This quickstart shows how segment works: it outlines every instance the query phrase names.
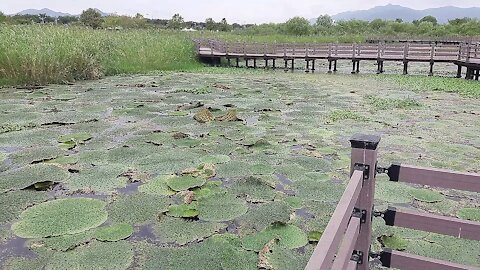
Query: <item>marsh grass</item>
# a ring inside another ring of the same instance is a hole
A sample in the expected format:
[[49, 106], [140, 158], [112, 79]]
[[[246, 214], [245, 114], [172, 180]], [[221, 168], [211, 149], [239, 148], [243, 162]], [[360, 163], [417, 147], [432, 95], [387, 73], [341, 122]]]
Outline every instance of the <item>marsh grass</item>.
[[400, 109], [409, 109], [417, 107], [420, 107], [421, 105], [417, 100], [410, 98], [406, 98], [402, 99], [398, 98], [382, 98], [377, 96], [371, 95], [367, 95], [365, 98], [368, 104], [370, 104], [373, 108], [377, 110]]
[[104, 30], [94, 30], [76, 27], [67, 27], [31, 25], [27, 26], [0, 26], [0, 85], [25, 85], [53, 83], [64, 83], [79, 80], [100, 78], [105, 75], [111, 75], [127, 73], [143, 73], [155, 70], [186, 70], [200, 66], [196, 59], [191, 38], [185, 34], [175, 32], [151, 30], [138, 30], [115, 32]]

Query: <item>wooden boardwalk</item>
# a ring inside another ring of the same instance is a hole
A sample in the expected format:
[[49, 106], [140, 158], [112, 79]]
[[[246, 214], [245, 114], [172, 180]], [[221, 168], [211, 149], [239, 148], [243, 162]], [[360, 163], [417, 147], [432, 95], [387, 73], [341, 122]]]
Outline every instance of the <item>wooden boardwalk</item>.
[[[423, 62], [431, 64], [429, 75], [433, 76], [434, 63], [452, 63], [458, 66], [457, 77], [461, 77], [463, 67], [467, 68], [466, 79], [480, 79], [480, 44], [446, 44], [434, 43], [430, 44], [412, 43], [344, 44], [270, 44], [248, 43], [227, 43], [216, 40], [196, 40], [197, 55], [200, 59], [210, 63], [220, 63], [223, 58], [230, 64], [232, 59], [236, 60], [236, 66], [239, 67], [239, 60], [242, 59], [246, 62], [246, 66], [256, 68], [258, 59], [265, 61], [265, 67], [278, 68], [276, 61], [283, 60], [285, 70], [295, 69], [295, 60], [302, 59], [306, 61], [306, 72], [315, 71], [315, 63], [319, 60], [327, 60], [329, 64], [329, 72], [336, 72], [337, 60], [352, 60], [352, 73], [360, 73], [360, 61], [376, 61], [378, 65], [377, 73], [384, 73], [384, 62], [391, 61], [403, 62], [404, 66], [403, 73], [408, 74], [408, 62]], [[249, 65], [249, 61], [253, 61], [253, 65]]]

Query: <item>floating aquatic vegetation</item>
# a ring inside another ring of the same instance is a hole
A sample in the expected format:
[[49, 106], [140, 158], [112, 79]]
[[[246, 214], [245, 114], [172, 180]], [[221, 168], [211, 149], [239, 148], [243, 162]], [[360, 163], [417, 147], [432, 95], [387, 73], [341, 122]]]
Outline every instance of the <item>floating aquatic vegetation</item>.
[[95, 234], [94, 234], [96, 239], [100, 241], [107, 242], [114, 242], [119, 241], [125, 239], [129, 237], [133, 234], [134, 230], [133, 226], [129, 224], [122, 223], [118, 223], [107, 227], [103, 227], [96, 229]]
[[26, 188], [31, 186], [37, 183], [48, 182], [58, 183], [68, 181], [69, 175], [67, 171], [58, 167], [53, 165], [39, 164], [34, 165], [30, 165], [13, 170], [10, 170], [0, 174], [0, 192], [4, 192], [10, 190], [17, 190]]
[[408, 203], [412, 201], [412, 196], [411, 198], [410, 192], [413, 188], [412, 187], [402, 183], [391, 182], [379, 180], [380, 181], [376, 181], [375, 200], [384, 202], [395, 203]]
[[66, 182], [66, 184], [69, 190], [74, 191], [95, 192], [104, 193], [108, 194], [113, 192], [117, 188], [121, 188], [126, 187], [127, 183], [129, 179], [121, 174], [127, 170], [126, 165], [114, 164], [109, 165], [104, 165], [87, 168], [86, 169], [80, 168], [79, 172], [72, 175]]
[[308, 233], [308, 238], [309, 242], [318, 242], [320, 239], [323, 233], [324, 232], [318, 231], [311, 231], [309, 232]]
[[264, 262], [272, 268], [269, 269], [282, 270], [294, 270], [301, 269], [305, 267], [310, 257], [313, 252], [313, 247], [307, 246], [305, 254], [300, 253], [294, 250], [289, 249], [284, 247], [277, 243], [276, 243], [271, 246], [270, 251], [265, 253]]
[[457, 216], [460, 218], [468, 220], [476, 221], [480, 221], [480, 208], [462, 208], [457, 212]]
[[208, 221], [219, 222], [232, 220], [243, 215], [247, 212], [248, 208], [246, 205], [245, 201], [235, 197], [233, 194], [225, 192], [217, 192], [219, 193], [214, 193], [209, 196], [199, 198], [198, 201], [199, 205], [198, 209], [199, 213], [199, 217], [201, 220]]
[[117, 223], [125, 223], [133, 225], [136, 224], [143, 224], [157, 220], [159, 214], [168, 210], [169, 201], [167, 197], [142, 193], [136, 193], [129, 195], [120, 195], [116, 200], [109, 204], [107, 208], [109, 217], [111, 220]]
[[264, 230], [258, 233], [244, 237], [242, 241], [242, 247], [248, 250], [259, 251], [270, 241], [273, 239], [277, 239], [280, 246], [289, 249], [293, 249], [305, 246], [308, 242], [308, 238], [306, 234], [299, 228], [295, 226], [286, 224], [279, 223], [275, 223], [270, 226]]
[[95, 238], [94, 235], [95, 230], [93, 229], [87, 231], [75, 234], [69, 235], [64, 235], [52, 237], [31, 240], [29, 243], [29, 248], [42, 247], [56, 251], [66, 251], [71, 250], [90, 241]]
[[185, 176], [181, 176], [179, 177], [173, 177], [166, 180], [167, 184], [172, 190], [177, 191], [183, 191], [188, 190], [192, 188], [199, 187], [205, 184], [206, 183], [206, 179], [201, 177]]
[[408, 245], [409, 241], [395, 235], [384, 235], [379, 238], [379, 240], [383, 246], [392, 249], [402, 251], [406, 249]]
[[255, 177], [251, 176], [253, 177], [248, 177], [237, 180], [230, 188], [230, 192], [237, 194], [237, 196], [245, 198], [248, 202], [261, 202], [272, 201], [275, 196], [275, 192], [274, 188], [267, 183], [268, 182], [263, 181], [261, 177]]
[[194, 115], [194, 118], [197, 122], [202, 123], [207, 123], [215, 120], [215, 118], [211, 112], [207, 109], [202, 109]]
[[166, 217], [162, 217], [159, 222], [155, 224], [155, 232], [164, 243], [174, 242], [180, 245], [184, 245], [191, 242], [202, 240], [214, 234], [227, 227], [226, 223], [220, 223], [202, 222], [177, 218]]
[[243, 121], [242, 119], [238, 118], [237, 114], [237, 110], [233, 109], [229, 109], [225, 114], [215, 117], [216, 122], [217, 121], [224, 122], [228, 122]]
[[5, 193], [0, 193], [0, 223], [7, 223], [12, 221], [18, 218], [21, 212], [29, 206], [48, 200], [48, 195], [44, 192], [39, 192], [28, 190], [21, 190]]
[[16, 235], [25, 238], [31, 238], [48, 237], [80, 233], [99, 226], [107, 220], [107, 212], [104, 210], [106, 203], [100, 200], [85, 198], [69, 198], [64, 199], [49, 201], [29, 208], [20, 214], [20, 220], [12, 225], [12, 229]]
[[297, 192], [297, 196], [303, 199], [311, 200], [315, 200], [323, 202], [338, 202], [342, 195], [344, 191], [344, 187], [345, 186], [329, 182], [319, 182], [314, 180], [308, 179], [303, 179], [293, 183], [292, 185]]
[[203, 156], [200, 160], [200, 162], [208, 164], [223, 164], [228, 162], [232, 159], [227, 155], [205, 155], [207, 156]]
[[293, 211], [288, 204], [282, 201], [274, 201], [260, 204], [256, 207], [250, 208], [246, 214], [242, 217], [238, 219], [240, 226], [242, 232], [250, 232], [261, 231], [265, 229], [269, 226], [274, 223], [286, 223], [290, 220], [290, 216]]
[[61, 165], [66, 165], [75, 164], [79, 161], [79, 157], [77, 156], [60, 156], [60, 157], [44, 162], [48, 164]]
[[91, 139], [92, 137], [90, 134], [86, 133], [77, 133], [75, 134], [61, 135], [63, 136], [59, 137], [58, 141], [60, 144], [60, 148], [65, 149], [72, 149], [78, 146], [79, 145], [83, 144], [87, 141]]
[[412, 189], [411, 191], [410, 189], [410, 194], [414, 199], [422, 202], [431, 203], [441, 202], [444, 198], [443, 195], [438, 192], [432, 190], [426, 189]]
[[15, 164], [24, 165], [38, 163], [56, 158], [63, 155], [64, 153], [60, 148], [56, 147], [52, 147], [46, 146], [48, 147], [41, 147], [27, 148], [13, 153], [8, 156]]
[[168, 210], [166, 213], [168, 216], [180, 218], [192, 218], [198, 216], [199, 213], [198, 208], [198, 202], [193, 202], [195, 203], [177, 205], [173, 205], [169, 206]]
[[182, 175], [185, 176], [199, 177], [207, 179], [214, 177], [216, 174], [215, 165], [213, 164], [203, 164], [195, 168], [186, 169], [181, 172]]
[[149, 181], [145, 184], [141, 185], [138, 189], [139, 192], [156, 195], [168, 196], [176, 194], [176, 191], [172, 190], [167, 184], [167, 180], [176, 176], [172, 175], [168, 175], [166, 176], [159, 176]]

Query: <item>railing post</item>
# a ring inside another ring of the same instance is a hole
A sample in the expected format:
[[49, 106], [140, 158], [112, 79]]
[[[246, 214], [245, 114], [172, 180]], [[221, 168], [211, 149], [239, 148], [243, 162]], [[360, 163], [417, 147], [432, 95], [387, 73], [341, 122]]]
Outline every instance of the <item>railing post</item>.
[[357, 253], [360, 260], [358, 265], [357, 270], [369, 270], [369, 256], [372, 233], [372, 216], [374, 199], [377, 156], [377, 148], [381, 138], [378, 136], [373, 135], [355, 134], [350, 140], [352, 149], [351, 150], [351, 174], [353, 174], [354, 170], [363, 167], [365, 174], [363, 186], [356, 206], [357, 210], [362, 213], [362, 219], [363, 223], [361, 224], [359, 237], [355, 246], [356, 253]]

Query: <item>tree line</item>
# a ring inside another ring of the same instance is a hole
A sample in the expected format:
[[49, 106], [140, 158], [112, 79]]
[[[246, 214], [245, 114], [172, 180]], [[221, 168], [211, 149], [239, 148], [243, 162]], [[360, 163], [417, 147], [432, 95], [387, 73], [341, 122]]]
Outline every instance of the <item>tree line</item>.
[[429, 16], [410, 22], [406, 22], [400, 19], [392, 20], [384, 20], [378, 19], [371, 21], [357, 20], [335, 21], [328, 15], [321, 15], [313, 22], [301, 17], [294, 17], [284, 23], [254, 24], [241, 25], [236, 23], [229, 24], [225, 18], [218, 22], [210, 17], [203, 22], [185, 21], [181, 14], [176, 14], [170, 19], [149, 19], [140, 14], [133, 16], [122, 16], [116, 15], [102, 16], [96, 9], [87, 9], [79, 16], [50, 17], [45, 14], [35, 15], [17, 15], [7, 16], [0, 12], [0, 23], [15, 24], [24, 24], [41, 23], [75, 25], [83, 25], [94, 28], [134, 29], [145, 28], [151, 28], [172, 29], [176, 30], [187, 29], [230, 32], [252, 35], [270, 35], [281, 34], [301, 36], [318, 35], [341, 36], [341, 35], [416, 36], [442, 37], [447, 36], [480, 36], [480, 20], [469, 18], [460, 18], [451, 20], [446, 24], [440, 24], [435, 17]]

